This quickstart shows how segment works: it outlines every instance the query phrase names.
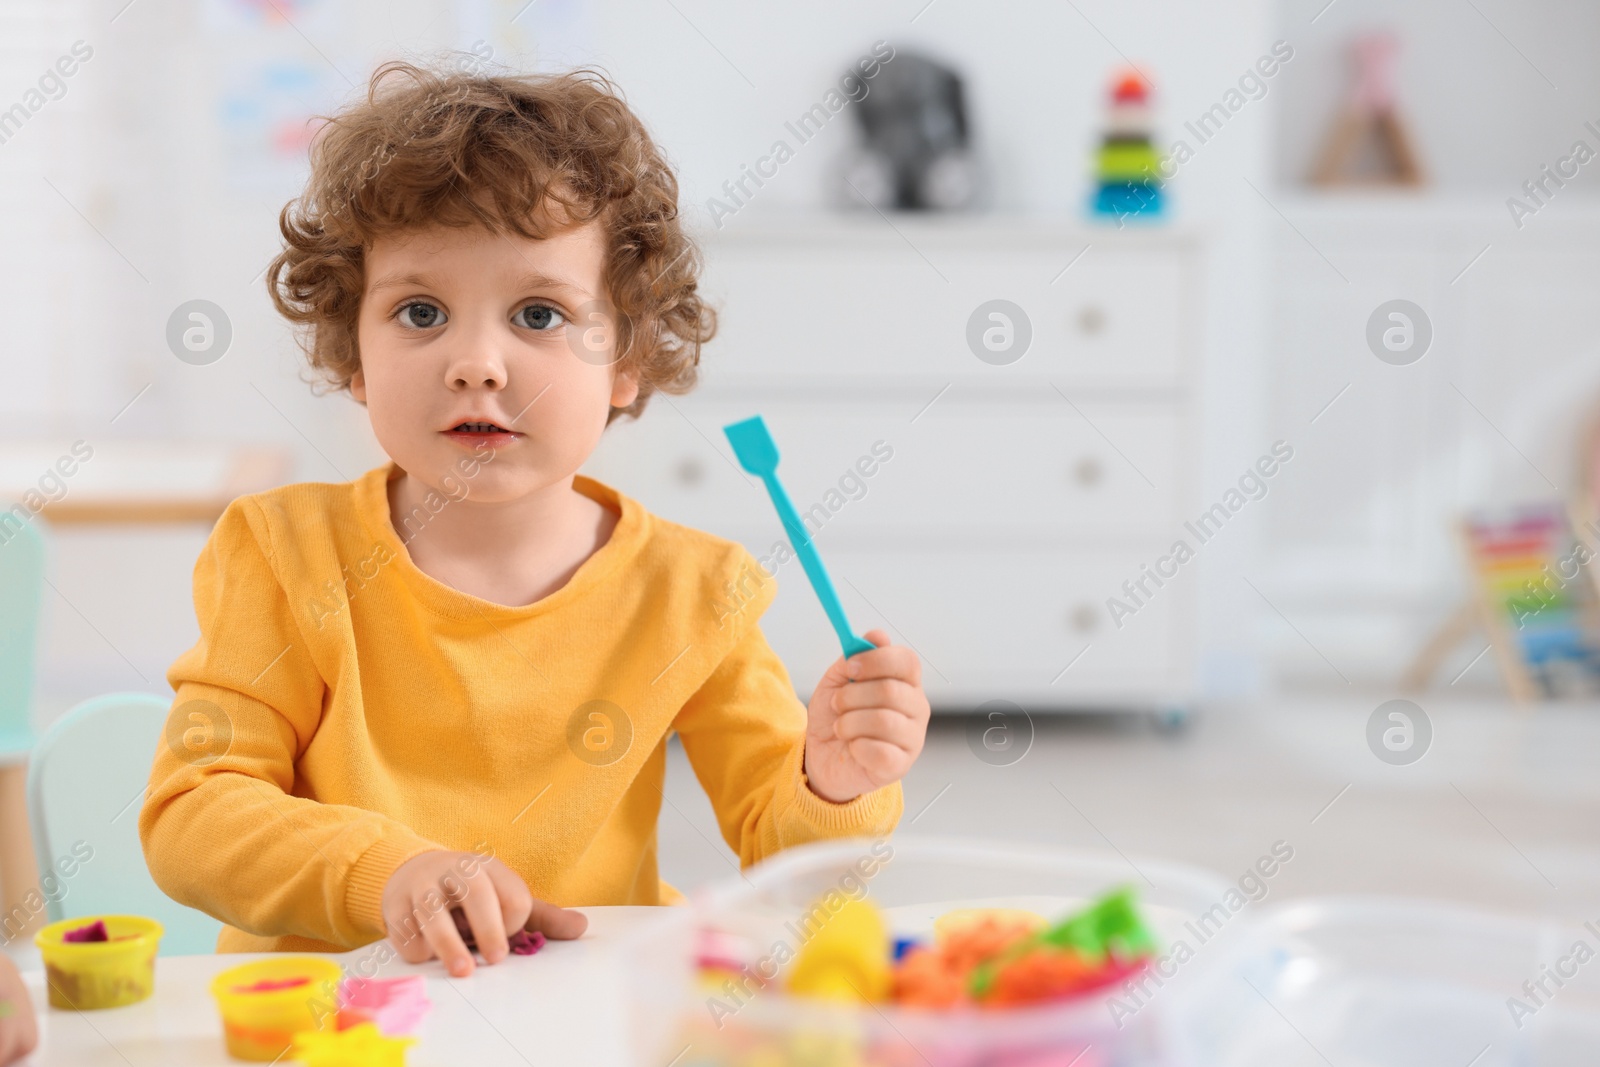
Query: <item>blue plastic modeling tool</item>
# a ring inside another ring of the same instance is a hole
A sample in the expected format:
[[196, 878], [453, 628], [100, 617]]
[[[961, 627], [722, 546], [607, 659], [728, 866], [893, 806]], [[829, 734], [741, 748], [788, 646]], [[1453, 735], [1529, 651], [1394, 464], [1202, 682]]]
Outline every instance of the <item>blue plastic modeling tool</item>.
[[809, 534], [777, 475], [778, 449], [762, 417], [757, 416], [725, 426], [724, 430], [740, 463], [747, 472], [761, 477], [811, 584], [838, 636], [846, 657], [871, 650], [875, 647], [852, 632], [834, 587]]

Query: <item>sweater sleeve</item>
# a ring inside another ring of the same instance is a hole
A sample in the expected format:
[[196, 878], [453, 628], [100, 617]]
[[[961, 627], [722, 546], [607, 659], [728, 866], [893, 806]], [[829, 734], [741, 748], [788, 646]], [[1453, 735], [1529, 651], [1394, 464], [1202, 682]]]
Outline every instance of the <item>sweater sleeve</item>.
[[385, 815], [295, 796], [296, 762], [319, 727], [326, 685], [274, 566], [270, 532], [258, 504], [244, 497], [227, 507], [198, 559], [194, 574], [194, 600], [201, 638], [167, 672], [176, 695], [153, 764], [138, 829], [153, 880], [171, 897], [247, 932], [265, 936], [298, 935], [352, 948], [378, 939], [386, 934], [379, 903], [390, 874], [409, 858], [439, 847]]
[[783, 663], [769, 645], [751, 612], [736, 643], [703, 685], [684, 706], [674, 723], [696, 775], [711, 800], [723, 837], [745, 868], [789, 847], [816, 840], [856, 836], [877, 837], [891, 833], [904, 809], [900, 783], [893, 783], [843, 803], [831, 803], [812, 792], [803, 773], [807, 710], [795, 693]]

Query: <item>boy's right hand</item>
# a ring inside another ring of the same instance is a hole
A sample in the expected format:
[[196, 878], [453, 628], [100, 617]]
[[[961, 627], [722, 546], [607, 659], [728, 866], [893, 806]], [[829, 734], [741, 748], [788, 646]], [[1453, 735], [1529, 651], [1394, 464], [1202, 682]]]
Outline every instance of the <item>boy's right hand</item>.
[[386, 883], [381, 904], [389, 939], [406, 962], [419, 963], [438, 957], [452, 976], [470, 976], [476, 965], [455, 924], [450, 909], [461, 907], [471, 928], [478, 950], [489, 964], [499, 963], [510, 953], [508, 933], [523, 929], [540, 931], [553, 940], [578, 938], [588, 926], [584, 914], [534, 900], [526, 884], [499, 860], [469, 852], [439, 851], [424, 852], [401, 865]]

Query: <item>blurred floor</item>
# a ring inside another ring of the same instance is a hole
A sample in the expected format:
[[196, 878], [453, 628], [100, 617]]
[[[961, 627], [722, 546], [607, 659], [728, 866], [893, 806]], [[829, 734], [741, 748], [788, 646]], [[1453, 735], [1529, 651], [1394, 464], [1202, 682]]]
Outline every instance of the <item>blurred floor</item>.
[[[1271, 881], [1268, 902], [1326, 893], [1376, 893], [1448, 898], [1487, 907], [1600, 917], [1600, 778], [1594, 774], [1594, 754], [1600, 750], [1600, 705], [1574, 705], [1521, 713], [1503, 704], [1418, 700], [1431, 719], [1434, 737], [1424, 758], [1406, 767], [1385, 764], [1366, 746], [1367, 719], [1386, 697], [1354, 698], [1343, 696], [1212, 710], [1179, 734], [1164, 734], [1133, 718], [1035, 715], [1036, 737], [1031, 750], [1012, 766], [987, 766], [967, 746], [966, 720], [936, 717], [925, 752], [905, 784], [906, 810], [899, 832], [1022, 840], [1187, 862], [1235, 880], [1280, 838], [1294, 847], [1294, 859]], [[734, 869], [682, 750], [674, 744], [660, 829], [663, 876], [681, 888], [728, 876]]]

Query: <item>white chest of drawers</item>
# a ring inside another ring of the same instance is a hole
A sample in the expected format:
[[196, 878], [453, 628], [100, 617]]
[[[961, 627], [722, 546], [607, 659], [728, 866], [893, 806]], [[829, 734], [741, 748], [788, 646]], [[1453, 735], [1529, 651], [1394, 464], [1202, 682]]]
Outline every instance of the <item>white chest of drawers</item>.
[[[739, 470], [720, 428], [756, 413], [764, 415], [783, 453], [780, 474], [809, 525], [857, 632], [879, 625], [922, 654], [927, 691], [937, 710], [971, 710], [998, 698], [1032, 711], [1083, 708], [1184, 711], [1196, 693], [1196, 576], [1191, 565], [1150, 593], [1134, 615], [1114, 621], [1106, 601], [1169, 549], [1195, 511], [1200, 430], [1194, 383], [1200, 346], [1199, 242], [1184, 230], [1088, 228], [1060, 222], [868, 216], [750, 226], [705, 236], [705, 291], [720, 310], [720, 333], [704, 352], [702, 384], [691, 397], [656, 397], [642, 420], [613, 425], [587, 469], [664, 517], [742, 541], [760, 558], [772, 558], [783, 531], [759, 483]], [[803, 696], [840, 651], [796, 560], [778, 566], [779, 595], [762, 625]], [[1024, 355], [1004, 366], [980, 360], [968, 343], [969, 321], [978, 306], [998, 298], [1022, 307], [1033, 335]]]

